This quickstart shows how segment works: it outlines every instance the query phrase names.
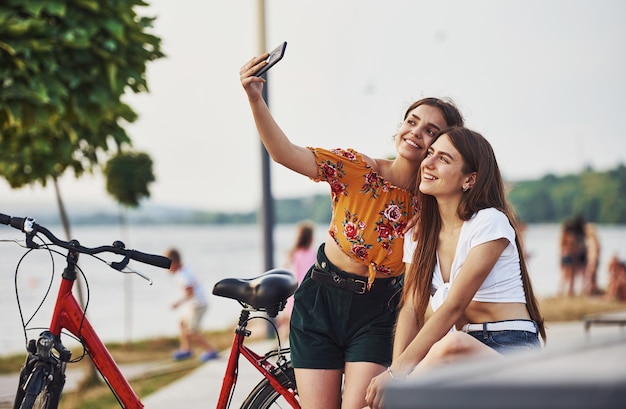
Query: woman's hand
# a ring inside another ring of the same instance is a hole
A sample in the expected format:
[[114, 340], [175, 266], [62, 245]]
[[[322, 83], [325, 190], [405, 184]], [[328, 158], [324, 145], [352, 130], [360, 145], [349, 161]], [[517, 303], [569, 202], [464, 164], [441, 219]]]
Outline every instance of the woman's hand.
[[366, 391], [366, 395], [365, 399], [367, 403], [369, 408], [374, 409], [383, 409], [383, 387], [391, 378], [389, 373], [385, 371], [371, 380], [369, 385]]
[[265, 79], [252, 75], [267, 63], [268, 54], [267, 52], [259, 56], [253, 58], [240, 68], [240, 80], [244, 89], [246, 92], [250, 101], [254, 101], [262, 99], [262, 90]]

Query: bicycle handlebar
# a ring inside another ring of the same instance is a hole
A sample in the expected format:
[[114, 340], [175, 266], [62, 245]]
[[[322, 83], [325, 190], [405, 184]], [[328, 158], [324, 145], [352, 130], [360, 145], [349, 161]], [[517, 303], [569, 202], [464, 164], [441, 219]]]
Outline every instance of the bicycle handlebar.
[[106, 252], [117, 254], [125, 257], [124, 261], [110, 264], [114, 268], [121, 271], [126, 265], [129, 258], [139, 262], [162, 268], [169, 268], [171, 264], [171, 260], [164, 256], [145, 253], [130, 249], [126, 249], [124, 245], [121, 241], [114, 242], [112, 246], [87, 247], [80, 245], [75, 239], [68, 242], [58, 238], [46, 228], [36, 223], [33, 218], [28, 218], [13, 217], [0, 213], [0, 223], [10, 226], [25, 233], [27, 237], [27, 243], [28, 247], [35, 248], [39, 246], [32, 241], [32, 237], [37, 233], [41, 233], [50, 240], [53, 244], [66, 249], [75, 251], [86, 254], [93, 255]]

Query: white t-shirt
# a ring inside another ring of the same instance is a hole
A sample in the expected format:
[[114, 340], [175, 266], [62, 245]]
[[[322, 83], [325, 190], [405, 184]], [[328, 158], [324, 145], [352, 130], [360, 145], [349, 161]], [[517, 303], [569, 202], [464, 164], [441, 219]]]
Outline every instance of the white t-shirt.
[[[433, 292], [431, 299], [431, 307], [435, 310], [441, 306], [446, 298], [449, 290], [462, 268], [463, 264], [472, 248], [484, 243], [506, 237], [509, 243], [502, 253], [491, 271], [474, 296], [472, 301], [487, 302], [516, 302], [525, 303], [525, 295], [521, 277], [521, 272], [517, 247], [515, 241], [515, 232], [505, 214], [494, 208], [479, 210], [470, 220], [463, 223], [451, 269], [449, 282], [444, 282], [440, 269], [438, 257], [432, 280]], [[405, 234], [403, 261], [411, 264], [416, 246], [416, 242], [411, 239], [412, 231]]]
[[174, 274], [174, 277], [184, 291], [188, 287], [192, 287], [194, 296], [192, 305], [195, 307], [207, 306], [208, 302], [207, 298], [202, 285], [197, 279], [194, 273], [189, 269], [185, 265]]

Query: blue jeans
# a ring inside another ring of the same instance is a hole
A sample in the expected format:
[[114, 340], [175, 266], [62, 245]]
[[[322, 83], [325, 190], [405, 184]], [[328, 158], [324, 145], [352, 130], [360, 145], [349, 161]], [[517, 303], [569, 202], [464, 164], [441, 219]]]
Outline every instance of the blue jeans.
[[514, 352], [525, 351], [542, 347], [537, 333], [519, 330], [506, 330], [502, 331], [472, 331], [467, 333], [472, 336], [484, 344], [502, 354], [506, 354]]

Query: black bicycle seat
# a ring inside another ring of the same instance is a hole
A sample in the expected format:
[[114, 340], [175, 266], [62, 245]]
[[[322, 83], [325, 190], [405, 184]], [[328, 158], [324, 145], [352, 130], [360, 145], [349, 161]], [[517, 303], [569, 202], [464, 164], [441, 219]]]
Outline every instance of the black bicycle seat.
[[214, 295], [234, 299], [244, 303], [256, 309], [270, 308], [287, 300], [295, 291], [298, 285], [297, 279], [293, 273], [287, 270], [281, 269], [272, 269], [256, 277], [247, 279], [235, 278], [228, 278], [218, 281], [215, 285], [212, 292]]

